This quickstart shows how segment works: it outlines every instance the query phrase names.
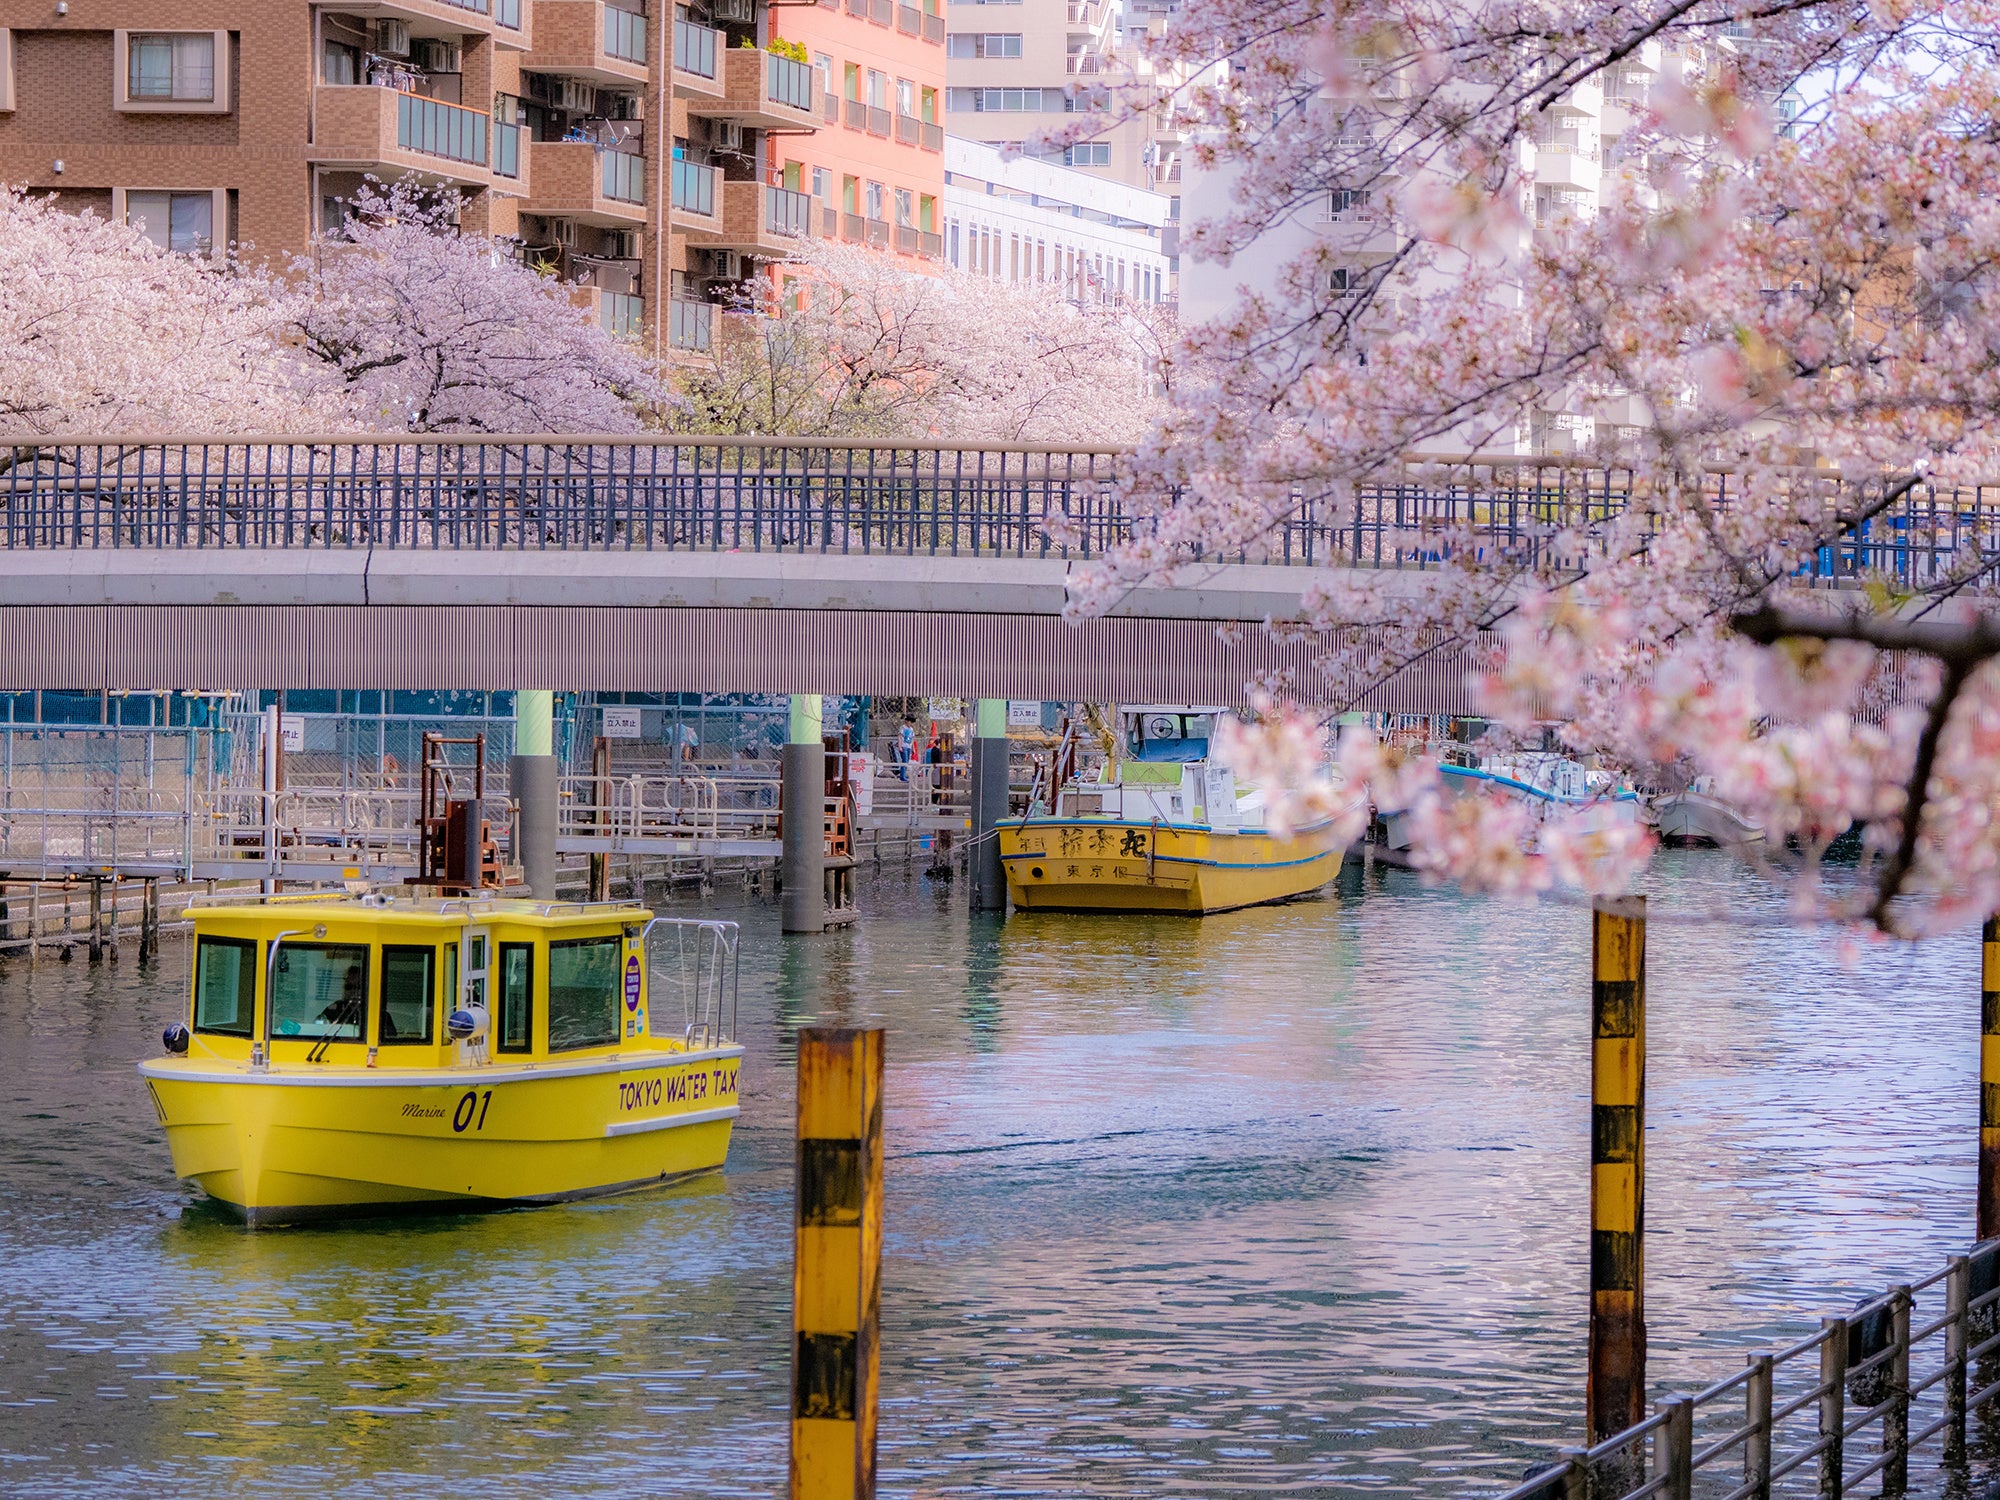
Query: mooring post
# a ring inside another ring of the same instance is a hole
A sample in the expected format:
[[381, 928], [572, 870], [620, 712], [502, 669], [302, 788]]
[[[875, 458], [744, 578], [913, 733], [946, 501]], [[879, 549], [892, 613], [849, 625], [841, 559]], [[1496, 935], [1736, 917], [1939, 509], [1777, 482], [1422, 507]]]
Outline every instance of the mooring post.
[[159, 913], [158, 878], [146, 878], [142, 884], [142, 901], [139, 956], [142, 963], [151, 961], [156, 955], [159, 937]]
[[521, 866], [524, 880], [535, 897], [546, 902], [556, 898], [559, 791], [556, 759], [553, 752], [553, 692], [548, 690], [519, 690], [515, 696], [515, 744], [509, 767], [511, 788], [518, 810], [519, 847], [513, 854]]
[[88, 958], [93, 963], [100, 961], [103, 956], [103, 883], [100, 877], [92, 877], [90, 881], [89, 909]]
[[976, 702], [975, 731], [970, 757], [972, 842], [969, 850], [971, 911], [1005, 911], [1007, 902], [1006, 886], [996, 830], [1009, 811], [1009, 757], [1007, 735], [1007, 701], [981, 698]]
[[817, 694], [791, 696], [789, 736], [782, 753], [780, 799], [781, 825], [781, 930], [786, 933], [819, 933], [825, 926], [824, 894], [826, 754], [822, 737], [822, 700]]
[[1979, 1242], [2000, 1236], [2000, 917], [1989, 916], [1983, 925], [1980, 1084], [1980, 1118], [1976, 1229]]
[[1645, 902], [1643, 896], [1600, 902], [1593, 910], [1590, 1322], [1586, 1408], [1587, 1441], [1592, 1445], [1646, 1418], [1645, 1331], [1643, 1295], [1644, 1097], [1645, 1065]]
[[875, 1487], [880, 1259], [883, 1229], [882, 1093], [884, 1033], [881, 1029], [807, 1028], [798, 1032], [797, 1151], [790, 1500], [871, 1500]]

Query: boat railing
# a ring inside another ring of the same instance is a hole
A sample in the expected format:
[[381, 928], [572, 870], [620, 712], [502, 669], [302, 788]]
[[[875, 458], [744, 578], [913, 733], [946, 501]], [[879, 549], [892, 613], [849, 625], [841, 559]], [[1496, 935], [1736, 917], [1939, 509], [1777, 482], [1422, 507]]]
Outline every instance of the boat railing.
[[739, 984], [740, 926], [732, 921], [656, 916], [647, 922], [640, 938], [649, 980], [649, 1028], [654, 1037], [671, 1035], [675, 1020], [681, 1025], [678, 1036], [692, 1051], [733, 1042], [736, 1034]]

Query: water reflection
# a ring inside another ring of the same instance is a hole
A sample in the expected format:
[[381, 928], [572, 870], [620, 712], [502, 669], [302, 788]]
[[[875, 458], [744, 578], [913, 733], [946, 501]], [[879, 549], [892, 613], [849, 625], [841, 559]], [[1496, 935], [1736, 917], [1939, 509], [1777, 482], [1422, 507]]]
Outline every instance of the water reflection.
[[[0, 1491], [17, 1496], [125, 1494], [140, 1485], [277, 1493], [767, 1495], [781, 1487], [788, 1346], [792, 1036], [811, 1020], [890, 1026], [883, 1467], [888, 1494], [1244, 1496], [1286, 1490], [1432, 1492], [1517, 1473], [1580, 1422], [1587, 1130], [1587, 924], [1580, 910], [1464, 902], [1392, 873], [1350, 872], [1335, 899], [1207, 919], [968, 918], [959, 893], [892, 872], [863, 887], [864, 924], [818, 941], [781, 941], [771, 905], [746, 906], [744, 1118], [726, 1177], [603, 1204], [248, 1235], [171, 1183], [153, 1114], [130, 1071], [177, 1002], [186, 947], [169, 943], [157, 968], [0, 964], [0, 1444]], [[1977, 940], [1875, 952], [1847, 973], [1819, 937], [1772, 928], [1674, 926], [1672, 911], [1777, 909], [1724, 858], [1679, 854], [1658, 862], [1652, 943], [1648, 1259], [1654, 1383], [1687, 1387], [1734, 1363], [1745, 1343], [1804, 1330], [1821, 1311], [1934, 1262], [1967, 1238], [1975, 1153]]]

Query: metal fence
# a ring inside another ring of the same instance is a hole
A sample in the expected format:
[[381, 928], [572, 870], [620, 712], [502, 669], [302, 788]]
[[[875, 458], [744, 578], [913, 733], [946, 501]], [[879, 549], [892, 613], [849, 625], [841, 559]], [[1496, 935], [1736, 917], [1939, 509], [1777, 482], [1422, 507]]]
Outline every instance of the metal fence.
[[1987, 1240], [1922, 1281], [1892, 1288], [1843, 1316], [1823, 1318], [1818, 1332], [1776, 1352], [1752, 1354], [1739, 1372], [1692, 1395], [1660, 1401], [1652, 1417], [1587, 1449], [1566, 1450], [1560, 1462], [1537, 1471], [1500, 1500], [1750, 1500], [1787, 1494], [1896, 1496], [1907, 1491], [1912, 1456], [1934, 1454], [1945, 1472], [1947, 1493], [1963, 1493], [1972, 1459], [1968, 1419], [1991, 1408], [2000, 1387], [2000, 1243]]
[[[0, 546], [7, 549], [148, 548], [189, 549], [312, 548], [340, 549], [689, 550], [1063, 558], [1096, 557], [1155, 523], [1122, 498], [1131, 456], [1121, 449], [1013, 446], [875, 445], [787, 439], [458, 438], [78, 441], [0, 440]], [[1455, 553], [1542, 560], [1564, 535], [1586, 533], [1625, 511], [1636, 488], [1630, 471], [1549, 458], [1413, 462], [1407, 481], [1363, 485], [1339, 502], [1278, 496], [1265, 535], [1207, 553], [1206, 560], [1421, 570]], [[1877, 572], [1922, 585], [1962, 555], [2000, 552], [2000, 485], [1920, 483], [1836, 545], [1813, 550], [1800, 573], [1835, 581]], [[1804, 529], [1882, 492], [1829, 471], [1790, 470], [1782, 481]], [[1724, 517], [1742, 505], [1744, 478], [1719, 470], [1706, 476], [1709, 503]]]

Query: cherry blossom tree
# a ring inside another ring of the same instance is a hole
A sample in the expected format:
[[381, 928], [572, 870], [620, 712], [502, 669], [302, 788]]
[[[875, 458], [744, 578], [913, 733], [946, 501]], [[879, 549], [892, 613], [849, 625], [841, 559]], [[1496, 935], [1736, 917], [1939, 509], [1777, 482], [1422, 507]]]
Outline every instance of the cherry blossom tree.
[[692, 430], [859, 437], [1106, 443], [1134, 441], [1160, 411], [1168, 344], [1155, 313], [1121, 305], [1072, 303], [1054, 283], [1001, 283], [947, 268], [917, 271], [882, 251], [814, 240], [783, 268], [772, 305], [745, 309], [722, 318], [714, 366], [687, 370], [679, 383], [689, 411], [675, 421]]
[[610, 433], [637, 430], [668, 396], [655, 369], [635, 351], [611, 337], [559, 284], [500, 254], [490, 241], [456, 230], [456, 200], [403, 182], [365, 190], [351, 207], [340, 236], [323, 240], [297, 269], [302, 291], [295, 327], [300, 344], [332, 377], [332, 383], [377, 427], [418, 431]]
[[287, 344], [290, 295], [266, 275], [228, 259], [200, 260], [159, 250], [136, 229], [72, 210], [59, 199], [0, 187], [0, 428], [10, 437], [188, 432], [254, 432], [340, 429], [355, 422], [341, 400], [325, 401], [310, 367]]
[[[1134, 541], [1081, 579], [1073, 607], [1088, 614], [1139, 581], [1258, 551], [1296, 517], [1339, 518], [1350, 549], [1314, 581], [1289, 629], [1318, 643], [1316, 676], [1262, 686], [1321, 723], [1423, 661], [1462, 661], [1484, 711], [1518, 736], [1553, 722], [1565, 748], [1642, 783], [1712, 776], [1719, 792], [1797, 846], [1797, 909], [1910, 935], [1975, 920], [2000, 905], [2000, 631], [1988, 619], [1997, 518], [1953, 499], [1950, 484], [1989, 474], [2000, 396], [1999, 9], [1986, 0], [1651, 1], [1429, 6], [1410, 0], [1190, 0], [1159, 52], [1203, 79], [1184, 96], [1195, 163], [1233, 183], [1229, 212], [1189, 228], [1184, 256], [1252, 255], [1274, 224], [1331, 205], [1326, 230], [1227, 318], [1189, 333], [1205, 362], [1140, 449], [1123, 497], [1138, 519]], [[1274, 781], [1358, 824], [1365, 799], [1411, 810], [1422, 860], [1438, 873], [1514, 890], [1561, 882], [1615, 890], [1644, 862], [1646, 838], [1581, 816], [1536, 831], [1543, 859], [1519, 858], [1524, 831], [1508, 807], [1440, 796], [1434, 769], [1352, 732], [1339, 745], [1345, 790], [1308, 773], [1321, 738], [1278, 708], [1236, 751]], [[1591, 209], [1534, 199], [1535, 144], [1579, 97], [1609, 92], [1629, 116]], [[1444, 458], [1509, 450], [1545, 412], [1615, 413], [1616, 439], [1595, 455], [1596, 507], [1533, 482], [1560, 471]], [[1837, 588], [1807, 587], [1815, 558], [1855, 546], [1894, 517], [1913, 563], [1859, 574]], [[1813, 878], [1831, 839], [1861, 825], [1869, 878], [1861, 892]], [[1376, 545], [1425, 568], [1420, 578], [1372, 570]], [[1386, 486], [1422, 501], [1398, 523]]]

